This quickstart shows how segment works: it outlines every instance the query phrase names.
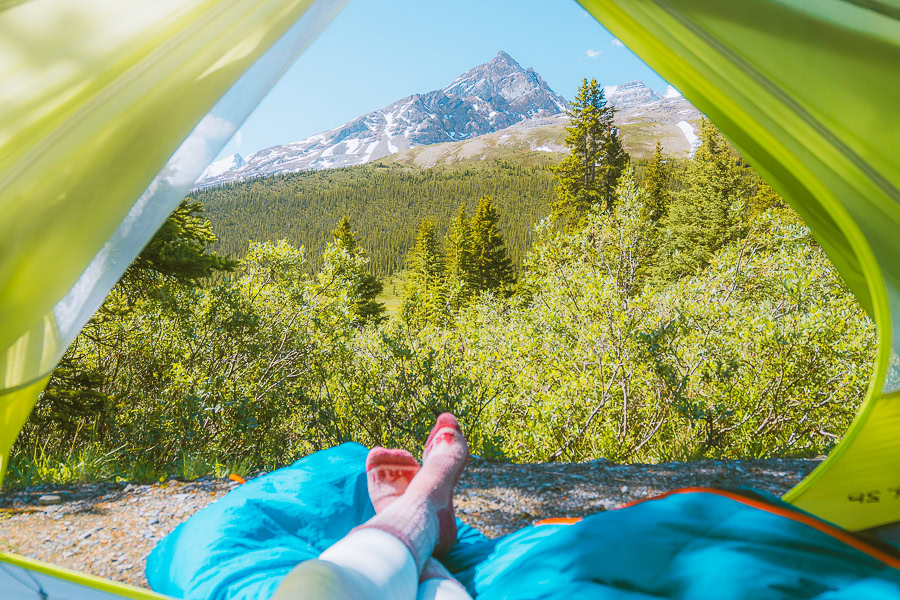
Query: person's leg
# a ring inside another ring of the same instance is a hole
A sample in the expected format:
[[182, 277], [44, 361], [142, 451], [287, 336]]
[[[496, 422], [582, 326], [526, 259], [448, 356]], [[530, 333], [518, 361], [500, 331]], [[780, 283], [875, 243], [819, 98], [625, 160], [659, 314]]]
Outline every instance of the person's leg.
[[291, 571], [276, 591], [271, 600], [412, 600], [417, 593], [418, 579], [418, 570], [413, 556], [405, 544], [391, 534], [377, 529], [368, 528], [353, 531], [330, 547], [316, 559], [302, 562]]

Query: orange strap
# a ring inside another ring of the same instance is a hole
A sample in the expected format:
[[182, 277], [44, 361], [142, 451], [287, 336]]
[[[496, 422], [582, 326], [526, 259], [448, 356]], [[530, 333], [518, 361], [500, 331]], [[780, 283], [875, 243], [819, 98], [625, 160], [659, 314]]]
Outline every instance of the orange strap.
[[[778, 506], [740, 494], [714, 488], [696, 487], [688, 487], [669, 491], [659, 495], [634, 501], [620, 506], [616, 510], [631, 507], [645, 502], [663, 499], [676, 494], [699, 493], [705, 493], [721, 496], [742, 504], [804, 524], [832, 537], [853, 548], [895, 569], [900, 569], [900, 557], [893, 555], [870, 544], [864, 540], [836, 526], [804, 513]], [[579, 522], [583, 518], [569, 518], [564, 517], [544, 519], [534, 522], [535, 526], [560, 524], [569, 525]]]
[[534, 526], [551, 525], [570, 525], [578, 522], [582, 520], [582, 518], [564, 517], [559, 517], [557, 518], [549, 518], [540, 520], [533, 523]]
[[801, 512], [777, 506], [736, 493], [712, 488], [696, 487], [688, 487], [670, 491], [657, 496], [635, 501], [624, 505], [618, 508], [625, 508], [649, 501], [662, 499], [676, 494], [695, 493], [706, 493], [725, 497], [745, 505], [804, 524], [830, 536], [879, 561], [895, 569], [900, 569], [900, 558], [882, 550], [870, 544], [856, 536], [838, 527]]

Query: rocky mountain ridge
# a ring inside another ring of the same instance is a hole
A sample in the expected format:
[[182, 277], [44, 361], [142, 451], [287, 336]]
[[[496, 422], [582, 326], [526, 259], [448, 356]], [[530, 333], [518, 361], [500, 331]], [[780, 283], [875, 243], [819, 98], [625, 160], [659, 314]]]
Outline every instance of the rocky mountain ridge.
[[413, 147], [472, 138], [501, 129], [528, 118], [563, 113], [566, 107], [565, 99], [554, 92], [532, 68], [524, 68], [505, 52], [501, 51], [490, 61], [467, 71], [443, 88], [423, 94], [414, 94], [333, 129], [290, 144], [264, 149], [246, 158], [245, 164], [236, 165], [233, 157], [211, 164], [198, 181], [200, 187], [287, 171], [314, 170], [359, 165]]
[[[529, 164], [544, 164], [554, 162], [569, 151], [564, 142], [569, 119], [566, 113], [536, 117], [521, 121], [501, 130], [468, 139], [411, 148], [381, 159], [380, 162], [425, 168], [498, 158], [510, 159]], [[639, 82], [630, 82], [634, 85], [623, 84], [613, 91], [608, 101], [617, 107], [614, 122], [620, 130], [625, 150], [635, 159], [649, 158], [654, 151], [657, 140], [661, 143], [664, 154], [674, 158], [689, 158], [698, 145], [697, 131], [702, 114], [671, 85], [661, 97]]]
[[[553, 91], [536, 71], [523, 67], [502, 50], [490, 61], [467, 71], [443, 88], [422, 94], [414, 94], [335, 128], [299, 141], [258, 151], [245, 159], [237, 154], [212, 163], [196, 182], [200, 188], [284, 172], [327, 169], [359, 165], [396, 155], [400, 161], [428, 166], [447, 160], [486, 158], [492, 148], [502, 146], [536, 152], [559, 153], [566, 152], [563, 143], [567, 101]], [[692, 124], [701, 114], [671, 86], [660, 96], [640, 81], [635, 80], [604, 88], [607, 101], [617, 109], [616, 122], [622, 128], [628, 150], [640, 156], [660, 138], [669, 154], [689, 155], [697, 145]], [[640, 134], [628, 139], [628, 132]]]

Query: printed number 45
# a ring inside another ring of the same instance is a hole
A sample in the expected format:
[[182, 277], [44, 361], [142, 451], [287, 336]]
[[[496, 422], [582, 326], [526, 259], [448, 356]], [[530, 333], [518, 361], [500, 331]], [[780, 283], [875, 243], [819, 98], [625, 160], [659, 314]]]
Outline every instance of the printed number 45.
[[875, 490], [867, 492], [854, 494], [848, 494], [848, 500], [852, 502], [869, 503], [873, 503], [880, 502], [881, 498], [880, 499], [881, 490]]

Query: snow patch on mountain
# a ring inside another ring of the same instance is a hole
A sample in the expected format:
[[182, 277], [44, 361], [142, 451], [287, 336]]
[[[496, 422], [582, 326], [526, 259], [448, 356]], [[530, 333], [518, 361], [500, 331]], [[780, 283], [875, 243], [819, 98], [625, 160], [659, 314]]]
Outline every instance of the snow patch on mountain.
[[677, 123], [677, 127], [681, 129], [690, 146], [690, 156], [692, 157], [700, 143], [698, 136], [695, 133], [694, 127], [686, 121], [682, 120]]
[[218, 177], [231, 170], [237, 169], [245, 165], [245, 161], [240, 154], [234, 154], [210, 164], [203, 172], [196, 182], [200, 183]]

